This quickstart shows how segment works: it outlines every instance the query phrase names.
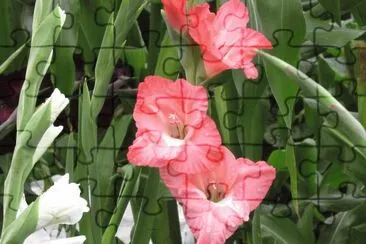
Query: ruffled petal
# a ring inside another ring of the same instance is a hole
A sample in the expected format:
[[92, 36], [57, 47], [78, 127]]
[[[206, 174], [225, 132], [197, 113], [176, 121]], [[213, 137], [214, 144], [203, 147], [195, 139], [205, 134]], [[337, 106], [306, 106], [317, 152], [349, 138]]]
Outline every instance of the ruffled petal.
[[171, 26], [178, 31], [183, 31], [183, 29], [187, 24], [187, 17], [186, 12], [187, 14], [186, 7], [186, 0], [162, 0], [162, 2], [166, 15]]
[[215, 20], [215, 27], [218, 29], [223, 29], [228, 32], [231, 32], [240, 28], [246, 27], [249, 21], [249, 15], [248, 10], [244, 4], [239, 0], [231, 0], [226, 2], [219, 8]]
[[267, 39], [265, 35], [255, 30], [248, 28], [246, 28], [242, 35], [241, 46], [245, 48], [267, 49], [271, 49], [273, 47], [272, 46], [271, 42]]
[[209, 117], [205, 116], [195, 129], [189, 129], [187, 134], [186, 145], [185, 151], [184, 151], [180, 160], [171, 160], [170, 165], [174, 171], [184, 173], [190, 174], [202, 172], [216, 168], [221, 161], [223, 157], [223, 153], [221, 150], [221, 143], [222, 143], [220, 134], [213, 120]]
[[238, 176], [237, 181], [233, 190], [233, 199], [236, 201], [244, 201], [248, 203], [250, 211], [254, 210], [260, 204], [267, 193], [276, 175], [276, 172], [274, 168], [263, 161], [260, 161], [256, 163], [244, 158], [239, 158], [238, 161], [242, 166], [241, 170], [238, 172]]
[[197, 240], [197, 243], [207, 243], [204, 241], [211, 240], [208, 243], [224, 243], [239, 227], [243, 222], [248, 220], [249, 212], [249, 208], [239, 208], [228, 198], [217, 203], [214, 203], [207, 200], [203, 200], [189, 199], [188, 203], [184, 209], [185, 216], [186, 220]]
[[176, 139], [162, 133], [158, 131], [150, 131], [146, 130], [142, 132], [138, 130], [136, 138], [133, 143], [128, 149], [127, 157], [130, 163], [140, 166], [161, 167], [166, 165], [170, 160], [175, 159], [179, 159], [180, 155], [185, 149], [185, 144], [183, 140]]
[[203, 45], [210, 46], [213, 37], [214, 31], [212, 27], [215, 18], [215, 14], [210, 12], [208, 3], [202, 3], [204, 4], [199, 4], [193, 7], [189, 10], [190, 19], [190, 23], [189, 34], [195, 42], [199, 44], [199, 45]]
[[137, 96], [137, 103], [136, 103], [133, 115], [137, 128], [142, 128], [152, 130], [164, 130], [170, 115], [174, 115], [183, 120], [188, 116], [197, 111], [206, 113], [208, 108], [208, 99], [206, 90], [201, 86], [194, 86], [185, 80], [184, 79], [180, 79], [175, 82], [158, 76], [147, 76], [143, 82], [139, 84]]
[[192, 25], [189, 30], [189, 33], [192, 38], [200, 47], [202, 57], [206, 71], [208, 77], [212, 77], [228, 69], [237, 69], [242, 68], [248, 78], [253, 79], [258, 78], [258, 72], [252, 61], [256, 54], [255, 50], [259, 48], [269, 49], [273, 47], [264, 35], [256, 31], [246, 27], [249, 20], [249, 15], [248, 10], [244, 4], [239, 0], [229, 0], [221, 6], [216, 15], [210, 12], [208, 4], [200, 4], [190, 10]]

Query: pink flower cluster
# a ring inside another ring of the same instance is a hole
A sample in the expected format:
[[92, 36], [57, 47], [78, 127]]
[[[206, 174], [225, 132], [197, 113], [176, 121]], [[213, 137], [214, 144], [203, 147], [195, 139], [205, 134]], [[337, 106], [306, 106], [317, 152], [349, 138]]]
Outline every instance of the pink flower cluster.
[[[243, 222], [248, 221], [250, 212], [258, 206], [268, 191], [275, 177], [275, 169], [263, 161], [255, 163], [245, 158], [236, 159], [229, 149], [222, 145], [220, 134], [213, 120], [207, 115], [208, 105], [207, 93], [204, 87], [192, 85], [184, 79], [179, 79], [174, 82], [158, 76], [148, 76], [138, 87], [137, 100], [133, 114], [137, 129], [136, 138], [129, 148], [127, 158], [132, 164], [159, 168], [161, 178], [176, 199], [182, 204], [186, 220], [196, 238], [198, 243], [224, 243]], [[198, 21], [197, 28], [188, 30], [193, 39], [199, 43], [204, 57], [216, 58], [218, 63], [205, 60], [205, 67], [209, 72], [218, 73], [225, 69], [241, 67], [249, 75], [253, 77], [258, 75], [251, 61], [254, 56], [254, 47], [258, 47], [257, 43], [269, 44], [263, 35], [252, 30], [244, 28], [248, 21], [248, 14], [244, 5], [238, 0], [230, 0], [220, 8], [216, 16], [209, 12], [207, 4], [198, 5], [190, 10], [190, 14], [195, 13]], [[185, 1], [171, 0], [162, 0], [168, 19], [174, 28], [180, 29], [186, 22]], [[251, 47], [239, 47], [229, 46], [240, 41], [250, 43]], [[237, 11], [242, 15], [226, 19], [224, 16]], [[240, 30], [234, 35], [228, 30]]]
[[227, 69], [242, 69], [249, 80], [258, 78], [258, 72], [252, 61], [256, 54], [255, 50], [260, 48], [265, 49], [271, 49], [272, 45], [263, 34], [252, 29], [246, 27], [249, 21], [249, 14], [247, 9], [241, 0], [230, 0], [223, 4], [218, 11], [217, 14], [210, 12], [208, 3], [199, 4], [187, 10], [186, 0], [162, 0], [167, 17], [170, 24], [173, 28], [180, 32], [188, 32], [190, 37], [199, 45], [204, 64], [208, 77], [212, 77]]

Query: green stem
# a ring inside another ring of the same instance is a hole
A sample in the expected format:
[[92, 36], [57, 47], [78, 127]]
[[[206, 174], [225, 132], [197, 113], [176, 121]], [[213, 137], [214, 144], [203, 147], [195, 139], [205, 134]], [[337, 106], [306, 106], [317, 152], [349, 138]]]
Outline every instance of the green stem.
[[158, 199], [157, 198], [159, 186], [160, 179], [158, 170], [154, 168], [149, 168], [145, 170], [148, 171], [148, 175], [149, 175], [144, 188], [144, 192], [142, 202], [139, 211], [132, 238], [131, 244], [145, 244], [149, 243], [153, 227], [155, 220], [155, 216], [157, 212], [161, 209], [157, 203]]
[[160, 48], [159, 48], [162, 38], [163, 31], [161, 31], [162, 23], [162, 18], [160, 10], [161, 10], [161, 4], [159, 3], [151, 3], [150, 21], [149, 30], [153, 33], [158, 33], [155, 35], [150, 35], [149, 41], [148, 52], [148, 74], [152, 74], [155, 70], [156, 65]]
[[119, 225], [122, 219], [124, 213], [126, 209], [128, 203], [132, 195], [135, 184], [138, 177], [136, 177], [138, 169], [134, 168], [131, 172], [131, 174], [129, 174], [124, 178], [127, 179], [132, 179], [127, 182], [125, 187], [120, 191], [119, 198], [118, 202], [113, 215], [112, 216], [109, 222], [109, 224], [104, 233], [102, 239], [102, 243], [112, 243], [113, 241]]
[[362, 42], [360, 41], [357, 46], [358, 52], [359, 72], [359, 78], [357, 84], [357, 91], [359, 119], [363, 127], [366, 129], [366, 48], [366, 42]]

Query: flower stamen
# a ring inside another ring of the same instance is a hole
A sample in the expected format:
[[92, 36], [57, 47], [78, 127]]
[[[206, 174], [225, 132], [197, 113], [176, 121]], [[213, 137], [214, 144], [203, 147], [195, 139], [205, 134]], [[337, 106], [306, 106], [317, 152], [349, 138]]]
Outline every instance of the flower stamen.
[[186, 132], [186, 128], [185, 126], [179, 118], [174, 114], [169, 114], [168, 119], [169, 126], [168, 131], [169, 129], [169, 135], [174, 138], [183, 140], [185, 137], [187, 133]]
[[213, 182], [215, 183], [211, 183], [207, 186], [206, 193], [207, 199], [213, 202], [218, 202], [225, 198], [225, 194], [227, 189], [227, 187], [225, 184], [219, 183]]

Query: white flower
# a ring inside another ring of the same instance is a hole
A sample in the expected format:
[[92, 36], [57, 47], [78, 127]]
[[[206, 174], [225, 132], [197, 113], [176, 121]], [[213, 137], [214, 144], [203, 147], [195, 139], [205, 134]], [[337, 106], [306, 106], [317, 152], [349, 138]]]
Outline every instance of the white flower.
[[69, 175], [65, 174], [51, 187], [44, 193], [39, 197], [39, 214], [38, 218], [37, 229], [56, 224], [75, 224], [80, 221], [84, 212], [88, 212], [89, 210], [86, 200], [80, 197], [80, 192], [79, 185], [74, 183], [69, 183]]
[[33, 166], [38, 161], [52, 143], [55, 139], [61, 132], [63, 130], [63, 126], [59, 126], [55, 127], [56, 126], [51, 125], [45, 132], [41, 138], [33, 155], [32, 162]]
[[23, 244], [82, 244], [86, 240], [86, 236], [79, 236], [67, 238], [60, 238], [52, 239], [48, 231], [48, 229], [41, 229], [37, 231], [36, 231], [26, 238]]
[[55, 121], [58, 116], [68, 104], [69, 103], [69, 99], [66, 98], [65, 95], [60, 92], [59, 89], [55, 88], [55, 89], [51, 95], [46, 101], [46, 105], [49, 101], [51, 104], [51, 121]]

